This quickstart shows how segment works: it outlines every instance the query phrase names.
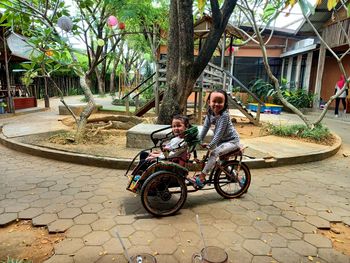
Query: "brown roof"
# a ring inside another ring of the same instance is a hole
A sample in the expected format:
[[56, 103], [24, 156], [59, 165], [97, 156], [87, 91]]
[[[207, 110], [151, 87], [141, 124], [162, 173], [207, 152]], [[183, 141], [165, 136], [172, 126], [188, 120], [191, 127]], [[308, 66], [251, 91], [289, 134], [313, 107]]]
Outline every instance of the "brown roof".
[[[212, 21], [212, 17], [205, 15], [200, 19], [195, 22], [194, 27], [194, 37], [195, 39], [200, 38], [206, 38], [211, 27]], [[226, 37], [232, 37], [242, 39], [244, 38], [242, 33], [236, 27], [229, 23], [228, 23], [225, 30], [226, 34]]]

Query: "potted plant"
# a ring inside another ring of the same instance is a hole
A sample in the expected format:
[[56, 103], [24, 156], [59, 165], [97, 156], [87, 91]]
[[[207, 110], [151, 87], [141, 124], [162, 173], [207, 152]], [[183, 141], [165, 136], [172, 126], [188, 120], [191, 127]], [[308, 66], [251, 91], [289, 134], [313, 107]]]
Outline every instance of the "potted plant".
[[5, 109], [7, 106], [7, 104], [2, 100], [0, 100], [0, 114], [4, 114], [5, 113]]

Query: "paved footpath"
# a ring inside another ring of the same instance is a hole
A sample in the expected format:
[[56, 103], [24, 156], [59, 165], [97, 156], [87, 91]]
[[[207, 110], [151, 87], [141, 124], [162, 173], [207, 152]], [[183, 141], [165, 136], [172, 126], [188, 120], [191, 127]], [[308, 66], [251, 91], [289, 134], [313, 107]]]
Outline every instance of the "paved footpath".
[[230, 262], [299, 262], [310, 262], [309, 256], [313, 257], [313, 262], [350, 262], [350, 258], [333, 249], [330, 240], [317, 233], [317, 228], [328, 228], [331, 221], [342, 221], [350, 226], [350, 196], [349, 159], [342, 156], [341, 152], [329, 159], [319, 162], [269, 169], [252, 170], [253, 180], [248, 193], [242, 198], [234, 200], [223, 200], [215, 191], [190, 194], [184, 207], [178, 215], [160, 219], [149, 216], [142, 207], [139, 197], [125, 190], [126, 182], [123, 171], [72, 164], [45, 159], [15, 152], [0, 145], [1, 156], [0, 165], [0, 225], [15, 219], [32, 219], [33, 224], [38, 226], [47, 225], [50, 232], [65, 231], [67, 238], [55, 246], [55, 254], [46, 262], [126, 262], [122, 254], [122, 249], [114, 232], [118, 230], [128, 248], [130, 254], [145, 252], [155, 254], [159, 263], [190, 262], [192, 253], [203, 247], [196, 223], [195, 214], [199, 215], [207, 245], [215, 245], [224, 248], [229, 255]]
[[342, 222], [350, 226], [350, 158], [343, 155], [350, 154], [350, 124], [347, 117], [340, 120], [327, 119], [338, 134], [342, 136], [343, 146], [336, 155], [328, 159], [318, 162], [274, 168], [252, 170], [252, 184], [247, 194], [243, 198], [232, 200], [224, 200], [214, 191], [207, 191], [189, 194], [184, 208], [175, 216], [164, 218], [155, 218], [148, 215], [143, 208], [139, 197], [125, 190], [127, 179], [123, 176], [124, 171], [73, 164], [36, 157], [14, 151], [0, 145], [0, 226], [18, 219], [31, 219], [34, 226], [46, 226], [50, 232], [65, 232], [67, 238], [55, 246], [55, 253], [47, 262], [69, 263], [74, 262], [126, 262], [121, 246], [116, 237], [115, 231], [119, 232], [130, 254], [145, 253], [156, 254], [158, 263], [190, 263], [193, 252], [198, 252], [203, 245], [198, 232], [195, 214], [199, 215], [207, 245], [214, 245], [224, 248], [229, 255], [230, 262], [253, 262], [257, 263], [272, 262], [311, 262], [350, 263], [350, 258], [333, 249], [330, 240], [317, 233], [317, 228], [328, 228], [331, 222]]

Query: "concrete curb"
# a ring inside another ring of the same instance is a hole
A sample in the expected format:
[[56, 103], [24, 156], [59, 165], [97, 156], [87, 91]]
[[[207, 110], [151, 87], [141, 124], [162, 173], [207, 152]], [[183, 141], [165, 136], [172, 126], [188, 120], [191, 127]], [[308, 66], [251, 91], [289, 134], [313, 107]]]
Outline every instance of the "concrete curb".
[[266, 159], [254, 159], [246, 160], [245, 163], [251, 168], [263, 168], [276, 167], [288, 165], [298, 164], [310, 162], [320, 161], [330, 157], [336, 154], [340, 148], [342, 144], [341, 138], [337, 135], [333, 133], [333, 135], [336, 139], [336, 142], [331, 146], [327, 150], [314, 153], [309, 153], [296, 156], [292, 156], [276, 158]]
[[[118, 169], [127, 169], [132, 159], [126, 159], [106, 157], [102, 157], [59, 150], [57, 150], [45, 147], [26, 144], [16, 141], [16, 140], [7, 138], [2, 132], [2, 127], [0, 127], [0, 143], [5, 146], [11, 149], [28, 154], [51, 159], [73, 163], [99, 167]], [[336, 138], [336, 143], [327, 150], [314, 153], [295, 156], [267, 159], [249, 159], [244, 162], [251, 168], [265, 168], [282, 166], [287, 165], [319, 161], [335, 155], [340, 148], [342, 143], [341, 139], [337, 134], [333, 134]]]

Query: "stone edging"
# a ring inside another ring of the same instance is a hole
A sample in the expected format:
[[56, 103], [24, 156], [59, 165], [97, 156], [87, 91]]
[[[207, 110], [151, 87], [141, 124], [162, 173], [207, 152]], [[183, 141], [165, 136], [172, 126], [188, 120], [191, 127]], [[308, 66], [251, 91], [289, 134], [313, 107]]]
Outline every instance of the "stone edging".
[[[127, 169], [132, 159], [127, 159], [107, 157], [101, 157], [92, 155], [76, 153], [65, 151], [52, 149], [40, 146], [25, 144], [12, 139], [7, 138], [2, 132], [2, 127], [0, 127], [0, 143], [5, 146], [11, 149], [28, 154], [56, 160], [93, 166], [117, 169]], [[337, 153], [341, 146], [342, 140], [337, 134], [333, 134], [336, 138], [336, 142], [333, 146], [329, 147], [329, 150], [315, 153], [295, 156], [267, 159], [249, 159], [244, 162], [251, 168], [265, 168], [282, 166], [286, 165], [303, 163], [323, 160]]]

